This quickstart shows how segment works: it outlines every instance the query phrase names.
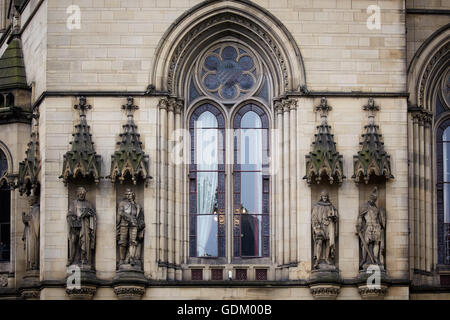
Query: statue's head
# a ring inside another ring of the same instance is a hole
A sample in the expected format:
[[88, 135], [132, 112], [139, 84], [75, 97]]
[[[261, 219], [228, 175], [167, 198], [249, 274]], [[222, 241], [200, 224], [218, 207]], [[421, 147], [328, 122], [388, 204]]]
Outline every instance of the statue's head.
[[372, 191], [369, 197], [370, 201], [375, 202], [376, 202], [377, 198], [377, 188], [375, 187]]
[[125, 198], [129, 200], [130, 201], [134, 201], [135, 199], [135, 194], [132, 190], [128, 188], [127, 190], [126, 188], [125, 194]]
[[29, 205], [32, 206], [36, 204], [37, 202], [38, 204], [39, 197], [33, 193], [28, 197], [28, 199]]
[[325, 202], [328, 202], [329, 196], [328, 192], [325, 188], [323, 191], [322, 189], [321, 196], [321, 200]]
[[85, 200], [87, 191], [86, 190], [84, 187], [79, 187], [77, 190], [77, 194], [78, 200], [84, 201]]

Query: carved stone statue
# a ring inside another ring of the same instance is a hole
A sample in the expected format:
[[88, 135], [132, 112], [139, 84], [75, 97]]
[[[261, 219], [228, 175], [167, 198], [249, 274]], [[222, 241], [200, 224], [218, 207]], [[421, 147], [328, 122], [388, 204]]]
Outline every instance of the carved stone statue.
[[145, 225], [143, 211], [140, 205], [135, 202], [135, 193], [130, 189], [125, 190], [125, 197], [119, 204], [117, 215], [117, 239], [119, 250], [119, 267], [123, 265], [129, 265], [140, 268], [142, 267], [141, 254], [144, 237]]
[[33, 194], [29, 198], [29, 202], [30, 208], [29, 213], [22, 212], [22, 220], [25, 226], [22, 239], [24, 242], [26, 269], [27, 271], [34, 270], [39, 270], [39, 264], [40, 248], [39, 244], [40, 222], [40, 209], [39, 200], [37, 196]]
[[370, 265], [378, 265], [384, 268], [385, 242], [386, 214], [384, 208], [378, 208], [376, 204], [377, 198], [377, 188], [375, 187], [369, 197], [369, 201], [364, 205], [358, 217], [356, 228], [357, 234], [359, 237], [361, 251], [360, 262], [360, 269], [365, 269]]
[[69, 230], [69, 255], [68, 266], [75, 264], [81, 264], [93, 268], [94, 264], [96, 235], [96, 214], [95, 210], [92, 206], [86, 199], [87, 190], [83, 187], [79, 187], [77, 190], [77, 199], [70, 204], [67, 218]]
[[329, 193], [324, 189], [321, 193], [321, 199], [313, 206], [312, 213], [312, 231], [314, 248], [313, 265], [313, 269], [335, 269], [335, 262], [338, 214], [337, 209], [333, 206], [329, 200]]

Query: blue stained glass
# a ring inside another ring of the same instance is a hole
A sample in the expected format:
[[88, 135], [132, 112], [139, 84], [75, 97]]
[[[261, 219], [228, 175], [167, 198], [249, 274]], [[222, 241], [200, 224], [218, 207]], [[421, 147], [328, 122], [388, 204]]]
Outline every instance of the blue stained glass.
[[213, 90], [217, 89], [220, 85], [219, 79], [218, 79], [216, 75], [212, 74], [207, 76], [206, 75], [205, 81], [205, 85], [209, 90]]
[[242, 73], [242, 71], [238, 64], [236, 62], [229, 60], [227, 60], [220, 64], [217, 75], [221, 83], [230, 86], [234, 85], [239, 79]]
[[226, 99], [231, 99], [235, 97], [237, 93], [236, 87], [234, 86], [231, 87], [225, 86], [221, 89], [221, 95]]
[[222, 58], [225, 60], [236, 60], [237, 54], [236, 49], [230, 46], [228, 46], [224, 48], [222, 52]]
[[252, 88], [254, 84], [254, 80], [253, 79], [250, 75], [246, 74], [245, 74], [241, 76], [239, 83], [242, 89], [247, 90], [251, 89]]
[[242, 69], [246, 71], [250, 71], [254, 66], [254, 64], [253, 59], [249, 56], [244, 56], [240, 58], [238, 63]]
[[[200, 75], [204, 74], [207, 69], [209, 73], [214, 72], [214, 74], [209, 74], [204, 78], [203, 83], [204, 87], [214, 95], [227, 100], [235, 99], [243, 95], [256, 85], [257, 73], [255, 67], [255, 62], [252, 57], [247, 54], [245, 50], [231, 46], [225, 46], [220, 52], [220, 56], [215, 56], [214, 53], [208, 53], [204, 63], [203, 67], [200, 71]], [[248, 73], [250, 72], [254, 73], [254, 76]], [[217, 49], [213, 51], [217, 53]], [[219, 88], [219, 92], [215, 91]]]
[[219, 63], [219, 59], [215, 56], [208, 56], [205, 60], [205, 67], [210, 70], [217, 70], [218, 67], [220, 62]]

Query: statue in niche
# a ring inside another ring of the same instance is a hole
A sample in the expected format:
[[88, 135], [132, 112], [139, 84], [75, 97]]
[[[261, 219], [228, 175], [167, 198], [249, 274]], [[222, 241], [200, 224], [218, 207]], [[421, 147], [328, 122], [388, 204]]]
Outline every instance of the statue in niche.
[[126, 189], [124, 199], [119, 204], [117, 215], [117, 226], [116, 224], [117, 232], [117, 239], [119, 250], [119, 267], [125, 265], [129, 265], [140, 268], [142, 267], [141, 255], [144, 237], [145, 225], [143, 211], [140, 205], [135, 202], [135, 193], [130, 189]]
[[24, 242], [25, 258], [27, 271], [35, 270], [39, 270], [39, 266], [40, 248], [39, 244], [40, 224], [40, 211], [39, 196], [32, 194], [29, 198], [29, 204], [30, 206], [29, 213], [22, 212], [22, 220], [25, 226], [22, 239]]
[[378, 208], [376, 204], [377, 198], [377, 188], [375, 187], [369, 197], [369, 199], [360, 212], [358, 218], [356, 228], [359, 239], [361, 251], [360, 262], [360, 269], [367, 269], [368, 266], [373, 265], [377, 265], [384, 268], [385, 241], [386, 215], [384, 208]]
[[321, 199], [313, 206], [312, 213], [312, 230], [314, 249], [313, 264], [313, 269], [320, 270], [320, 269], [335, 270], [336, 246], [338, 215], [337, 209], [332, 204], [329, 200], [329, 194], [325, 189], [321, 193]]
[[94, 264], [96, 235], [96, 225], [97, 219], [95, 210], [92, 206], [86, 199], [87, 190], [83, 187], [79, 187], [77, 190], [77, 199], [70, 204], [67, 218], [69, 229], [69, 258], [67, 266], [73, 265], [74, 264], [79, 265], [79, 264], [87, 266], [89, 268], [93, 268]]

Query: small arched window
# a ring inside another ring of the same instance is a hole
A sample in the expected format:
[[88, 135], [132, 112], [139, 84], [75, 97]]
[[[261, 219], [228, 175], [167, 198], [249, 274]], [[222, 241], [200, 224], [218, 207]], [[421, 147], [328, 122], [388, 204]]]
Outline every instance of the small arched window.
[[[0, 261], [3, 262], [10, 261], [10, 193], [9, 186], [3, 184], [0, 189]], [[0, 150], [0, 177], [3, 176], [8, 169], [8, 164], [6, 156], [4, 152]]]

